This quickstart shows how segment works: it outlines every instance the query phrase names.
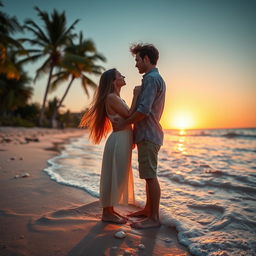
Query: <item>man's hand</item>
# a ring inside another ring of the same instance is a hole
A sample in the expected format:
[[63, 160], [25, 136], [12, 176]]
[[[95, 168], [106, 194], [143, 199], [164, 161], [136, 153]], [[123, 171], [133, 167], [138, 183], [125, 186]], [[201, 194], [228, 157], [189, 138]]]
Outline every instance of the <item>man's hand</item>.
[[133, 95], [136, 96], [138, 96], [141, 90], [141, 86], [135, 86], [133, 91]]
[[113, 129], [113, 131], [119, 131], [124, 129], [125, 127], [125, 121], [124, 119], [120, 117], [116, 117], [116, 119], [115, 117], [112, 123]]

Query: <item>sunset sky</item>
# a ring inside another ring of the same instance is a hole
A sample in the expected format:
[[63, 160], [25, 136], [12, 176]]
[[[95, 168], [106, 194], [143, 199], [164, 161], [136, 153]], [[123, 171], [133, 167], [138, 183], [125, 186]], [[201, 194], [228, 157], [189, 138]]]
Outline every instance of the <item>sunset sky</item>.
[[[26, 18], [31, 18], [40, 24], [39, 20], [33, 7], [38, 6], [41, 10], [52, 11], [54, 7], [60, 12], [65, 10], [69, 25], [77, 18], [81, 20], [75, 28], [78, 33], [81, 29], [87, 38], [93, 39], [99, 52], [105, 55], [107, 62], [103, 64], [106, 69], [116, 67], [126, 78], [127, 86], [122, 90], [121, 95], [127, 102], [131, 102], [133, 87], [141, 84], [141, 76], [136, 69], [134, 60], [129, 51], [129, 46], [135, 42], [145, 42], [154, 44], [160, 50], [160, 57], [158, 65], [159, 70], [166, 82], [167, 90], [165, 110], [161, 122], [165, 128], [225, 128], [256, 127], [256, 1], [240, 0], [163, 0], [156, 1], [148, 0], [125, 1], [121, 0], [95, 1], [35, 0], [5, 0], [3, 10], [9, 14], [17, 16], [21, 23]], [[64, 103], [71, 111], [80, 111], [86, 107], [90, 101], [83, 92], [82, 88], [79, 83], [75, 83]], [[46, 84], [46, 76], [34, 84], [34, 95], [32, 101], [41, 103]], [[48, 96], [52, 99], [56, 94], [60, 99], [67, 84], [63, 84], [57, 92]], [[26, 69], [32, 77], [39, 63], [26, 66]], [[99, 82], [99, 77], [93, 77], [95, 82]]]

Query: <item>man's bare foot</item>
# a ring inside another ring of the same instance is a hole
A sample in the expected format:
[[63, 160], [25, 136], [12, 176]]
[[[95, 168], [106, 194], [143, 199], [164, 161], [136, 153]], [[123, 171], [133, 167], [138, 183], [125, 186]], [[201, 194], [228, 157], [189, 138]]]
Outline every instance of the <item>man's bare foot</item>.
[[134, 217], [143, 218], [148, 216], [148, 211], [144, 209], [142, 210], [128, 214], [127, 216], [130, 217]]
[[151, 219], [147, 218], [145, 220], [138, 222], [132, 223], [131, 226], [132, 228], [139, 229], [155, 228], [162, 226], [161, 225], [161, 223], [159, 221], [155, 221]]
[[109, 215], [102, 216], [102, 221], [107, 222], [118, 224], [124, 224], [128, 221], [126, 219], [113, 214], [107, 214]]

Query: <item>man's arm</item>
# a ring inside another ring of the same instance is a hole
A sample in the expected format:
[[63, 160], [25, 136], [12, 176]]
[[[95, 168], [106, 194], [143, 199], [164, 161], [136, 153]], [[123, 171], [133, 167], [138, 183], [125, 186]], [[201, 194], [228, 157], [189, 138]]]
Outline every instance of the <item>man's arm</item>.
[[140, 98], [138, 105], [134, 113], [125, 120], [116, 120], [113, 124], [114, 131], [115, 130], [120, 130], [125, 127], [125, 126], [130, 124], [139, 122], [140, 121], [150, 114], [152, 106], [153, 103], [157, 93], [157, 86], [156, 86], [154, 78], [150, 77], [148, 77], [144, 82], [145, 84], [144, 89], [141, 91]]
[[146, 117], [146, 115], [140, 112], [136, 111], [135, 111], [130, 117], [123, 121], [123, 125], [125, 126], [130, 124], [134, 124], [140, 121]]
[[146, 117], [143, 113], [135, 111], [131, 116], [126, 119], [116, 118], [112, 123], [114, 131], [122, 130], [127, 125], [136, 123], [140, 121]]

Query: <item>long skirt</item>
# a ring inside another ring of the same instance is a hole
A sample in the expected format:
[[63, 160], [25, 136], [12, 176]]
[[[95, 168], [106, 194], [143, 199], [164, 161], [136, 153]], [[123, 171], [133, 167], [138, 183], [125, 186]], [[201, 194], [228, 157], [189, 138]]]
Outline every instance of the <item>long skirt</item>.
[[106, 142], [103, 155], [101, 174], [100, 187], [100, 202], [103, 207], [109, 207], [114, 206], [118, 204], [134, 204], [135, 199], [134, 196], [134, 190], [133, 175], [131, 166], [132, 146], [133, 141], [131, 129], [123, 130], [111, 133]]

